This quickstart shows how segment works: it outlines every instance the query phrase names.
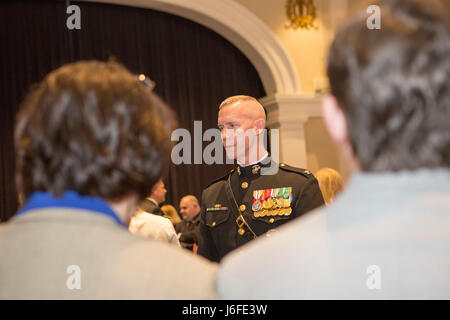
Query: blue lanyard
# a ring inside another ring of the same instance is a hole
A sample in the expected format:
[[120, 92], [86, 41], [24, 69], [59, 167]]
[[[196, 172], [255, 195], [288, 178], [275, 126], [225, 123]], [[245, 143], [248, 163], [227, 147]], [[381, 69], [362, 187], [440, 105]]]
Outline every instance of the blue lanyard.
[[47, 208], [63, 208], [84, 209], [108, 216], [113, 219], [119, 224], [124, 227], [126, 227], [122, 221], [105, 201], [95, 197], [79, 195], [76, 191], [65, 191], [63, 195], [59, 197], [54, 197], [48, 192], [36, 191], [31, 194], [28, 200], [25, 204], [16, 214], [17, 215], [23, 214], [33, 210]]

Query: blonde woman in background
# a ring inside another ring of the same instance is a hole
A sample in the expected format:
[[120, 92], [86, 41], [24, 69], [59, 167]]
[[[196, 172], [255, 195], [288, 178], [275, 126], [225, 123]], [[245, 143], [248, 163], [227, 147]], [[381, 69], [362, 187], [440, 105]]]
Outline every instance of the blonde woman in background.
[[342, 190], [344, 186], [344, 182], [342, 177], [336, 170], [329, 168], [323, 168], [317, 172], [315, 176], [318, 181], [320, 189], [322, 193], [326, 205], [329, 205], [333, 200], [336, 195]]
[[161, 207], [161, 209], [164, 213], [164, 217], [169, 219], [172, 223], [174, 226], [178, 223], [181, 222], [181, 219], [176, 210], [174, 206], [168, 204]]

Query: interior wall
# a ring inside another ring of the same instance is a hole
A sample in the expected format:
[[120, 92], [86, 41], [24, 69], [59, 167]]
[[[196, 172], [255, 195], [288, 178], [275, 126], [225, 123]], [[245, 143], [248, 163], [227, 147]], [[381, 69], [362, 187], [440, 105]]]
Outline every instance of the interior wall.
[[[314, 0], [317, 9], [316, 14], [315, 28], [310, 30], [287, 28], [288, 20], [285, 6], [288, 1], [258, 0], [235, 0], [251, 11], [263, 21], [282, 43], [292, 58], [299, 76], [302, 94], [313, 94], [328, 87], [328, 81], [326, 75], [326, 58], [328, 49], [337, 28], [351, 9], [358, 3], [354, 0]], [[324, 167], [330, 167], [340, 172], [343, 176], [347, 176], [345, 165], [341, 160], [337, 149], [332, 142], [321, 117], [309, 119], [305, 127], [305, 133], [307, 157], [307, 166], [313, 173]]]
[[340, 166], [338, 152], [337, 148], [333, 144], [325, 126], [323, 119], [319, 117], [310, 118], [310, 119], [306, 125], [305, 132], [307, 144], [307, 159], [310, 170], [314, 173], [321, 169], [321, 168], [328, 167], [332, 168], [336, 170], [340, 170]]
[[289, 53], [295, 65], [300, 79], [301, 87], [303, 93], [314, 93], [326, 79], [325, 64], [326, 53], [335, 30], [346, 14], [349, 0], [314, 0], [317, 9], [315, 25], [318, 29], [297, 29], [287, 28], [288, 22], [285, 5], [288, 1], [258, 0], [235, 0], [251, 11], [262, 20], [277, 37], [285, 47]]
[[309, 119], [305, 127], [306, 144], [307, 152], [307, 159], [309, 170], [315, 173], [321, 169], [327, 167], [338, 171], [342, 175], [344, 180], [348, 180], [349, 174], [346, 164], [344, 162], [338, 149], [333, 143], [324, 123], [323, 118], [319, 117], [314, 117]]

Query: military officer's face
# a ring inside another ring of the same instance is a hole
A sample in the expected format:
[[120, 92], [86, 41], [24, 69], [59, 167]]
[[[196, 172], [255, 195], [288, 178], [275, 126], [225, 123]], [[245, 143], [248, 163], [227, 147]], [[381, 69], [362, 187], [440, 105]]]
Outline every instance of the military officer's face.
[[260, 119], [254, 116], [255, 103], [251, 101], [239, 101], [226, 106], [219, 110], [218, 119], [218, 127], [221, 132], [222, 141], [227, 154], [228, 158], [232, 159], [245, 157], [257, 144], [257, 133], [259, 133], [257, 123]]

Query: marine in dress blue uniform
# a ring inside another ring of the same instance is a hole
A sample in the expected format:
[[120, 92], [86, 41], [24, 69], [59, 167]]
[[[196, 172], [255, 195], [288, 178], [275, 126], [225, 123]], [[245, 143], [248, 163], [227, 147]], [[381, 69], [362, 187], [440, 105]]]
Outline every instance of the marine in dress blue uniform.
[[[202, 208], [199, 233], [200, 234], [198, 254], [214, 261], [220, 261], [227, 253], [291, 220], [296, 218], [324, 204], [324, 200], [317, 181], [310, 171], [290, 166], [283, 163], [275, 163], [265, 148], [261, 133], [265, 126], [265, 120], [266, 116], [263, 108], [256, 99], [248, 96], [235, 96], [226, 99], [219, 107], [218, 126], [222, 133], [222, 140], [226, 151], [230, 158], [236, 158], [239, 165], [224, 176], [212, 181], [202, 193]], [[240, 133], [252, 129], [256, 134], [247, 138], [247, 144], [241, 149], [237, 143]], [[249, 154], [256, 153], [259, 157], [257, 162], [249, 164]]]
[[[280, 170], [274, 175], [261, 175], [261, 169], [269, 164], [271, 159], [266, 157], [265, 161], [252, 165], [243, 167], [239, 166], [224, 176], [211, 182], [202, 195], [202, 207], [200, 229], [200, 240], [198, 254], [203, 256], [213, 261], [218, 261], [229, 252], [250, 241], [252, 237], [245, 233], [253, 232], [256, 236], [260, 236], [291, 220], [296, 218], [324, 204], [324, 200], [321, 193], [316, 178], [307, 170], [290, 166], [283, 163], [277, 164]], [[251, 229], [240, 228], [235, 216], [231, 211], [232, 205], [227, 196], [225, 188], [229, 177], [231, 186], [239, 211]]]

